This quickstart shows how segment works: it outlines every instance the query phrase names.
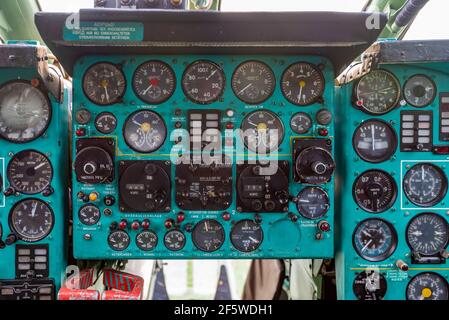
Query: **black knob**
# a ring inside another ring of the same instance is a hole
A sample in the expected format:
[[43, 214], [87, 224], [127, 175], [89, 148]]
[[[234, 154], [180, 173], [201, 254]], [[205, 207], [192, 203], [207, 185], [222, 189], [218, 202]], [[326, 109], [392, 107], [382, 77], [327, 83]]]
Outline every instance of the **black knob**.
[[255, 200], [251, 202], [251, 206], [254, 211], [258, 211], [262, 210], [263, 206], [262, 202], [259, 200]]
[[6, 246], [6, 244], [2, 241], [0, 239], [0, 250], [5, 248]]
[[289, 213], [289, 218], [290, 218], [292, 222], [296, 223], [298, 220], [298, 216], [293, 213]]
[[273, 211], [275, 209], [276, 205], [274, 201], [270, 200], [266, 200], [265, 203], [265, 207], [267, 211]]
[[104, 204], [107, 206], [112, 206], [115, 204], [115, 200], [116, 201], [114, 196], [109, 196], [111, 195], [104, 197]]
[[327, 167], [323, 162], [317, 161], [312, 164], [312, 169], [316, 174], [321, 175], [325, 173], [327, 169]]
[[118, 230], [117, 229], [118, 227], [118, 223], [116, 222], [112, 222], [109, 227], [110, 231]]
[[255, 221], [257, 224], [261, 224], [262, 223], [262, 219], [260, 215], [256, 215], [255, 217]]
[[18, 240], [16, 235], [15, 234], [12, 234], [8, 235], [5, 241], [6, 245], [10, 246], [11, 245], [12, 245], [18, 241], [16, 240]]
[[97, 167], [95, 163], [91, 162], [87, 162], [84, 166], [83, 169], [84, 173], [89, 175], [93, 174], [97, 171]]

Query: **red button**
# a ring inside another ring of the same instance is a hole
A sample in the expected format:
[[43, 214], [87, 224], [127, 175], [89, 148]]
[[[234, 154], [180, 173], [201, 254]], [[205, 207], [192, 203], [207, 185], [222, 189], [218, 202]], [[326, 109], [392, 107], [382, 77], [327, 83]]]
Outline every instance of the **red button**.
[[150, 225], [150, 221], [147, 219], [145, 219], [142, 223], [142, 228], [145, 229], [149, 229]]
[[119, 228], [122, 230], [126, 229], [127, 227], [127, 222], [126, 220], [122, 220], [119, 224]]
[[172, 228], [173, 224], [173, 220], [169, 219], [167, 220], [166, 220], [164, 224], [166, 228], [167, 229], [168, 229]]
[[228, 221], [231, 219], [231, 215], [230, 214], [226, 212], [225, 214], [224, 212], [222, 216], [223, 220]]
[[183, 223], [181, 222], [185, 221], [185, 215], [182, 213], [181, 213], [177, 215], [177, 219], [178, 223]]
[[76, 135], [79, 136], [85, 136], [86, 132], [87, 131], [83, 128], [78, 129], [76, 131]]
[[318, 228], [323, 232], [329, 232], [331, 228], [329, 223], [326, 221], [321, 221], [320, 223], [319, 221]]
[[134, 221], [131, 226], [132, 229], [135, 230], [139, 230], [140, 226], [140, 225], [139, 221]]
[[328, 134], [328, 130], [326, 129], [322, 129], [324, 128], [320, 129], [319, 130], [318, 132], [320, 136], [327, 136]]

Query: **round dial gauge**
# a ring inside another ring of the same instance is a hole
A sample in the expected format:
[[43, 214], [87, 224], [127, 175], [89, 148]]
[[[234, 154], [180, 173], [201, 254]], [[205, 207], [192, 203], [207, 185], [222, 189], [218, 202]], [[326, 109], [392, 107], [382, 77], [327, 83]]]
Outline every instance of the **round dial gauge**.
[[222, 246], [224, 242], [225, 236], [223, 227], [220, 223], [215, 220], [204, 220], [196, 224], [192, 232], [192, 240], [195, 246], [200, 250], [206, 252], [213, 252], [219, 250]]
[[145, 110], [143, 111], [138, 111], [130, 115], [126, 121], [123, 129], [125, 141], [130, 148], [137, 152], [144, 153], [151, 153], [159, 149], [165, 141], [167, 134], [167, 129], [164, 121], [160, 115], [152, 111]]
[[379, 170], [371, 170], [363, 173], [356, 179], [353, 188], [353, 196], [358, 205], [365, 211], [373, 213], [382, 213], [389, 209], [394, 203], [397, 197], [397, 187], [393, 178], [386, 172]]
[[138, 248], [144, 251], [150, 251], [154, 250], [158, 243], [158, 237], [154, 232], [150, 231], [146, 230], [148, 231], [143, 231], [136, 236], [136, 244]]
[[412, 278], [407, 286], [407, 290], [406, 295], [407, 300], [448, 300], [448, 292], [449, 290], [447, 281], [441, 276], [435, 273], [431, 272], [424, 272], [426, 273], [421, 273]]
[[317, 147], [308, 147], [301, 151], [296, 157], [295, 169], [297, 178], [298, 178], [299, 182], [304, 183], [317, 185], [326, 183], [330, 181], [335, 169], [335, 162], [330, 151]]
[[158, 61], [149, 61], [139, 66], [135, 72], [133, 78], [133, 88], [138, 97], [143, 101], [152, 104], [159, 104], [168, 100], [174, 93], [176, 85], [176, 79], [174, 71], [165, 63]]
[[172, 230], [167, 233], [164, 237], [164, 244], [168, 250], [173, 251], [179, 251], [183, 249], [186, 243], [186, 238], [184, 234], [180, 231], [176, 230]]
[[110, 112], [102, 112], [96, 117], [95, 122], [95, 128], [101, 133], [106, 134], [110, 134], [115, 131], [115, 130], [117, 126], [117, 120], [115, 116]]
[[27, 199], [17, 203], [11, 210], [9, 218], [11, 228], [13, 231], [21, 240], [29, 242], [37, 242], [47, 237], [50, 233], [54, 225], [54, 214], [51, 208], [43, 201], [36, 199]]
[[100, 209], [97, 206], [89, 204], [80, 208], [78, 213], [78, 217], [81, 223], [90, 226], [97, 224], [100, 219], [101, 215]]
[[83, 79], [83, 89], [86, 96], [94, 103], [102, 106], [111, 105], [119, 102], [125, 93], [126, 87], [126, 79], [124, 74], [119, 67], [111, 63], [99, 63], [90, 67], [86, 72]]
[[403, 185], [404, 191], [409, 201], [418, 206], [425, 207], [430, 207], [435, 205], [441, 201], [447, 193], [448, 183], [445, 173], [438, 167], [434, 165], [426, 163], [421, 163], [412, 167], [406, 174], [404, 178]]
[[247, 253], [252, 252], [258, 249], [262, 243], [263, 239], [263, 232], [260, 225], [251, 220], [243, 220], [236, 223], [233, 227], [231, 231], [231, 243], [238, 251]]
[[369, 73], [360, 79], [355, 88], [355, 93], [357, 106], [361, 108], [365, 113], [379, 115], [387, 113], [396, 107], [400, 99], [401, 91], [400, 84], [396, 77], [391, 73], [385, 70], [374, 70]]
[[353, 244], [355, 249], [360, 256], [367, 261], [376, 262], [383, 261], [392, 255], [397, 246], [397, 234], [393, 226], [389, 223], [380, 219], [368, 219], [363, 221], [357, 226], [353, 235]]
[[188, 66], [182, 78], [182, 87], [187, 97], [194, 102], [200, 104], [209, 104], [214, 102], [222, 96], [225, 86], [225, 77], [221, 67], [214, 63], [209, 61], [197, 61]]
[[242, 64], [237, 68], [232, 77], [232, 88], [236, 96], [245, 103], [252, 104], [259, 104], [265, 101], [273, 94], [275, 87], [275, 75], [268, 65], [264, 63], [256, 61], [249, 61]]
[[387, 282], [385, 278], [382, 274], [372, 270], [368, 271], [364, 271], [358, 274], [354, 280], [353, 285], [353, 291], [358, 300], [382, 300], [387, 292]]
[[439, 254], [447, 247], [449, 240], [449, 227], [447, 221], [442, 217], [433, 213], [425, 213], [417, 216], [410, 221], [406, 231], [407, 243], [414, 253], [418, 253], [419, 255], [430, 256]]
[[73, 167], [78, 181], [79, 182], [87, 184], [96, 184], [107, 183], [111, 178], [114, 168], [114, 162], [110, 154], [102, 148], [98, 147], [86, 147], [79, 152], [76, 156]]
[[434, 101], [436, 94], [436, 86], [434, 82], [428, 77], [424, 75], [414, 75], [405, 83], [404, 90], [404, 96], [407, 103], [414, 107], [425, 107], [429, 105]]
[[298, 134], [303, 134], [308, 133], [312, 126], [312, 119], [307, 113], [301, 112], [294, 114], [290, 121], [290, 126], [293, 131]]
[[288, 101], [295, 105], [304, 106], [312, 104], [321, 99], [324, 92], [325, 82], [322, 72], [318, 68], [311, 64], [302, 62], [291, 65], [285, 72], [282, 77], [281, 88], [283, 94]]
[[303, 216], [308, 219], [317, 219], [322, 218], [326, 214], [329, 209], [330, 205], [329, 198], [327, 194], [323, 189], [316, 187], [307, 187], [300, 192], [297, 197], [297, 208], [299, 213]]
[[25, 150], [14, 155], [8, 165], [7, 172], [7, 176], [11, 186], [15, 191], [29, 195], [40, 193], [49, 188], [53, 175], [53, 168], [48, 158], [41, 153], [31, 150]]
[[121, 230], [117, 230], [110, 233], [108, 237], [108, 243], [111, 249], [115, 251], [123, 251], [127, 249], [129, 247], [130, 243], [130, 237], [127, 232]]
[[356, 129], [353, 138], [353, 146], [359, 157], [365, 161], [375, 163], [383, 162], [391, 158], [395, 152], [397, 147], [397, 137], [393, 128], [385, 122], [371, 119], [364, 122]]
[[286, 133], [281, 119], [273, 112], [265, 110], [261, 110], [252, 112], [246, 116], [242, 122], [241, 127], [245, 146], [251, 151], [265, 154], [269, 151], [276, 151], [283, 140]]
[[0, 89], [0, 137], [8, 141], [15, 143], [24, 143], [32, 141], [40, 137], [46, 131], [51, 119], [51, 105], [47, 95], [37, 88], [33, 87], [30, 83], [22, 81], [15, 81], [3, 85]]

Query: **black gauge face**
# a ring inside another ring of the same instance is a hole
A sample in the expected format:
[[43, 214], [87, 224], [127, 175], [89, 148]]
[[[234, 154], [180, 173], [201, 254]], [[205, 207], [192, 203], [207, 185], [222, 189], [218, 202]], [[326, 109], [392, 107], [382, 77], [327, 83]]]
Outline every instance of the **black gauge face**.
[[309, 147], [300, 152], [296, 159], [295, 167], [296, 173], [300, 182], [310, 184], [316, 185], [326, 183], [330, 181], [334, 172], [335, 168], [335, 162], [333, 159], [332, 155], [329, 151], [319, 147]]
[[136, 112], [130, 115], [126, 121], [124, 127], [124, 135], [125, 141], [131, 149], [137, 152], [144, 153], [151, 153], [159, 149], [165, 141], [167, 134], [167, 129], [164, 121], [159, 114], [152, 111], [145, 110]]
[[130, 243], [130, 237], [127, 232], [120, 230], [116, 231], [113, 231], [108, 237], [108, 243], [111, 249], [115, 251], [123, 251], [125, 250], [129, 247]]
[[84, 224], [89, 226], [97, 224], [100, 219], [101, 215], [100, 209], [97, 206], [89, 204], [84, 206], [79, 209], [78, 215], [80, 222]]
[[263, 232], [260, 225], [251, 220], [243, 220], [236, 223], [232, 229], [231, 234], [231, 243], [238, 251], [247, 253], [252, 252], [258, 249], [262, 243], [263, 239]]
[[107, 151], [102, 148], [98, 147], [88, 147], [81, 150], [76, 156], [74, 163], [74, 168], [76, 175], [78, 181], [82, 183], [89, 184], [95, 184], [106, 183], [113, 173], [114, 168], [114, 164], [113, 160], [111, 156]]
[[397, 246], [397, 234], [393, 226], [389, 223], [380, 219], [367, 219], [358, 225], [353, 235], [353, 244], [355, 249], [360, 256], [367, 261], [376, 262], [383, 261], [392, 255]]
[[311, 105], [321, 99], [324, 92], [325, 82], [322, 72], [312, 64], [300, 62], [292, 65], [285, 71], [282, 77], [281, 88], [286, 99], [293, 104], [301, 106]]
[[158, 237], [154, 232], [150, 231], [147, 230], [140, 233], [136, 236], [136, 244], [138, 248], [144, 251], [151, 251], [155, 249], [158, 243]]
[[312, 120], [310, 116], [306, 113], [302, 112], [299, 112], [292, 116], [290, 123], [290, 126], [293, 131], [298, 134], [303, 134], [308, 133], [312, 126]]
[[427, 207], [433, 206], [441, 201], [446, 194], [448, 184], [446, 175], [440, 168], [434, 165], [425, 163], [421, 163], [414, 166], [407, 172], [404, 178], [403, 185], [404, 192], [409, 201], [418, 206]]
[[48, 97], [39, 89], [26, 82], [20, 81], [8, 83], [0, 88], [0, 137], [8, 141], [15, 143], [24, 143], [32, 141], [40, 137], [46, 131], [51, 119], [51, 106]]
[[360, 79], [355, 90], [356, 92], [357, 106], [367, 113], [379, 115], [387, 113], [397, 106], [399, 101], [401, 92], [400, 84], [396, 77], [391, 73], [385, 70], [374, 70], [369, 73]]
[[407, 243], [414, 253], [418, 253], [419, 255], [430, 256], [439, 254], [447, 247], [449, 239], [449, 226], [445, 219], [436, 214], [430, 213], [425, 213], [417, 216], [411, 220], [407, 228], [406, 237], [407, 235]]
[[365, 172], [358, 177], [355, 182], [353, 188], [353, 196], [358, 205], [365, 211], [373, 213], [382, 213], [389, 209], [394, 203], [397, 197], [397, 187], [393, 178], [386, 172], [379, 170], [371, 170]]
[[354, 294], [358, 300], [383, 300], [384, 297], [387, 291], [387, 282], [384, 276], [376, 271], [371, 270], [369, 271], [364, 271], [358, 274], [354, 280], [353, 286], [353, 290]]
[[126, 79], [124, 73], [116, 65], [109, 63], [98, 63], [89, 68], [84, 75], [83, 84], [83, 89], [85, 94], [93, 103], [104, 106], [119, 103], [124, 94], [126, 89]]
[[436, 94], [436, 88], [435, 84], [431, 79], [424, 75], [415, 75], [410, 78], [406, 83], [404, 87], [404, 97], [408, 104], [414, 107], [425, 107], [429, 105], [434, 101]]
[[197, 61], [188, 66], [183, 76], [182, 85], [185, 95], [194, 102], [200, 104], [209, 104], [214, 102], [222, 96], [225, 86], [225, 77], [221, 67], [212, 62], [206, 61]]
[[235, 94], [239, 99], [248, 104], [259, 104], [265, 101], [273, 94], [275, 87], [275, 83], [276, 83], [274, 74], [270, 67], [264, 63], [256, 61], [248, 61], [239, 66], [234, 73], [232, 80], [232, 88]]
[[50, 162], [46, 156], [36, 151], [30, 150], [25, 150], [14, 155], [8, 165], [7, 172], [7, 176], [10, 184], [13, 189], [18, 192], [29, 195], [41, 193], [49, 187], [51, 183], [53, 175], [53, 169]]
[[167, 233], [164, 238], [164, 244], [167, 249], [171, 251], [179, 251], [183, 249], [186, 243], [186, 238], [184, 234], [180, 231], [176, 230], [172, 230]]
[[9, 218], [11, 228], [14, 232], [21, 240], [29, 242], [37, 242], [47, 237], [50, 233], [54, 225], [54, 214], [50, 207], [43, 201], [36, 199], [26, 199], [16, 204], [11, 210]]
[[377, 163], [383, 162], [391, 158], [395, 152], [397, 147], [397, 137], [393, 128], [388, 124], [382, 121], [376, 120], [367, 120], [360, 125], [355, 131], [353, 138], [353, 146], [359, 157], [368, 162]]
[[115, 116], [110, 112], [102, 112], [96, 117], [95, 122], [95, 128], [101, 133], [106, 134], [110, 134], [115, 131], [115, 130], [117, 126], [117, 120]]
[[242, 122], [241, 128], [245, 146], [251, 151], [265, 154], [270, 151], [276, 151], [283, 140], [286, 133], [281, 119], [273, 112], [265, 110], [261, 110], [259, 111], [255, 111], [247, 115]]
[[407, 287], [407, 291], [406, 296], [407, 300], [448, 300], [448, 284], [446, 280], [441, 276], [435, 273], [429, 272], [424, 272], [426, 273], [421, 273], [412, 278]]
[[176, 79], [174, 71], [165, 63], [158, 61], [149, 61], [139, 66], [136, 71], [133, 78], [133, 88], [138, 97], [143, 101], [152, 104], [159, 104], [168, 100], [174, 93], [176, 85]]
[[308, 219], [317, 219], [322, 218], [326, 214], [329, 209], [330, 205], [329, 198], [327, 194], [323, 189], [316, 187], [307, 187], [298, 194], [297, 199], [297, 208], [299, 213], [303, 216]]
[[200, 250], [206, 252], [212, 252], [216, 251], [221, 248], [224, 242], [225, 236], [223, 227], [220, 223], [215, 220], [203, 220], [198, 223], [194, 228], [192, 232], [192, 240], [195, 246]]

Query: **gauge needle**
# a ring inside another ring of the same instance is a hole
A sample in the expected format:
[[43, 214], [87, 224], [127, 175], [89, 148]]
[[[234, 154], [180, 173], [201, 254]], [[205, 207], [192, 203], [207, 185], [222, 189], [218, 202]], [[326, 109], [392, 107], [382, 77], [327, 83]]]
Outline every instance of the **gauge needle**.
[[260, 242], [252, 237], [249, 237], [250, 240], [255, 243], [259, 243]]
[[110, 101], [110, 99], [107, 87], [105, 85], [104, 88], [107, 101]]
[[253, 85], [251, 82], [250, 84], [243, 88], [238, 94], [239, 95], [246, 91], [248, 89]]
[[423, 165], [422, 167], [422, 178], [423, 182], [425, 179], [425, 170]]
[[153, 87], [152, 83], [143, 93], [143, 95], [146, 95], [149, 90]]
[[46, 165], [44, 164], [46, 163], [41, 163], [35, 167], [34, 166], [34, 170], [37, 170]]
[[372, 242], [373, 241], [371, 238], [371, 240], [367, 242], [367, 243], [361, 250], [361, 252], [364, 252], [369, 246]]
[[141, 126], [142, 125], [138, 122], [134, 120], [133, 119], [133, 123], [137, 125], [137, 126]]
[[33, 217], [35, 217], [35, 215], [37, 208], [37, 203], [34, 203], [33, 206], [31, 214], [31, 217], [35, 218]]
[[377, 150], [375, 148], [375, 129], [373, 124], [371, 127], [372, 143], [372, 149], [373, 151]]
[[214, 70], [208, 77], [206, 77], [207, 82], [218, 70]]

